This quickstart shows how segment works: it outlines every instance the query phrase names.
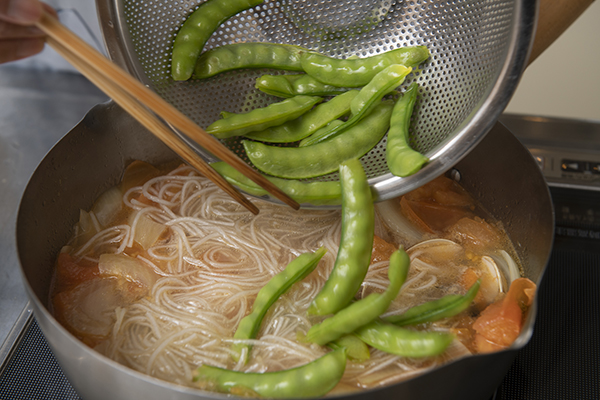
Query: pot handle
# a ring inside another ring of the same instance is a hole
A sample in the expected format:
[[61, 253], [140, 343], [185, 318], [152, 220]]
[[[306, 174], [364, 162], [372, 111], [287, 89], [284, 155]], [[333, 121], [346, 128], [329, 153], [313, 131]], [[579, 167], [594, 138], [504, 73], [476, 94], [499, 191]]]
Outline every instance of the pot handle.
[[595, 0], [539, 0], [539, 8], [537, 26], [534, 41], [528, 63], [528, 66], [559, 37], [591, 4]]

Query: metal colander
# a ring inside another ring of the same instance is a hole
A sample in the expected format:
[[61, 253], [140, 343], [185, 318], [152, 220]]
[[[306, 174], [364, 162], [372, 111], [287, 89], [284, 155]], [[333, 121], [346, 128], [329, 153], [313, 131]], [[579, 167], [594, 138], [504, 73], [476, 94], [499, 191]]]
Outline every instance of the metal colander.
[[[205, 50], [229, 43], [263, 41], [298, 45], [340, 58], [352, 56], [365, 57], [403, 46], [426, 45], [431, 53], [430, 59], [408, 77], [403, 87], [416, 80], [420, 87], [420, 96], [414, 111], [411, 127], [411, 146], [430, 157], [430, 161], [418, 174], [405, 178], [394, 177], [388, 170], [385, 159], [386, 138], [361, 159], [370, 183], [381, 200], [398, 196], [427, 182], [449, 169], [464, 156], [490, 129], [510, 99], [525, 66], [535, 23], [536, 2], [521, 0], [385, 0], [381, 1], [347, 0], [265, 0], [262, 4], [232, 17], [215, 32], [205, 46]], [[198, 7], [202, 0], [97, 0], [100, 21], [110, 57], [203, 128], [220, 118], [220, 111], [244, 112], [282, 100], [258, 91], [254, 86], [256, 78], [266, 73], [281, 74], [285, 72], [262, 69], [227, 72], [207, 80], [174, 81], [170, 76], [170, 60], [172, 45], [177, 31], [190, 13]], [[228, 139], [223, 142], [242, 159], [248, 161], [239, 139]], [[198, 147], [198, 152], [210, 162], [216, 159]], [[323, 180], [338, 179], [335, 173], [317, 179]]]

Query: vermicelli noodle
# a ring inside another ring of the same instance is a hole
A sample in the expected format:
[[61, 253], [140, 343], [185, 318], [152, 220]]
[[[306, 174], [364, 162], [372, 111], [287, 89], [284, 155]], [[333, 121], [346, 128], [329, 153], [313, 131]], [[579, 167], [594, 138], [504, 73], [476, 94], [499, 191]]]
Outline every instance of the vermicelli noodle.
[[[260, 213], [255, 217], [190, 167], [181, 166], [164, 175], [158, 176], [123, 192], [123, 208], [108, 226], [101, 227], [90, 211], [97, 232], [84, 242], [77, 234], [63, 251], [76, 263], [83, 259], [97, 264], [102, 253], [120, 254], [137, 260], [154, 281], [150, 288], [142, 288], [134, 275], [96, 275], [94, 279], [108, 279], [113, 284], [115, 296], [123, 301], [109, 310], [100, 307], [97, 312], [110, 318], [106, 336], [90, 334], [80, 326], [87, 319], [94, 320], [94, 309], [81, 311], [75, 306], [60, 304], [60, 292], [72, 294], [74, 289], [57, 278], [54, 294], [55, 315], [74, 334], [109, 358], [146, 374], [183, 385], [193, 386], [192, 371], [202, 364], [251, 372], [276, 371], [306, 364], [330, 350], [301, 340], [311, 326], [323, 318], [308, 317], [306, 311], [329, 275], [334, 263], [340, 239], [341, 219], [339, 210], [310, 210], [293, 211], [286, 207], [258, 201]], [[459, 277], [468, 268], [481, 269], [481, 254], [468, 253], [460, 244], [434, 240], [408, 251], [412, 261], [409, 276], [399, 295], [385, 315], [398, 314], [415, 305], [452, 293], [462, 294], [466, 290]], [[256, 294], [275, 275], [300, 254], [314, 251], [323, 245], [328, 250], [314, 272], [294, 286], [273, 305], [264, 320], [257, 338], [243, 341], [251, 346], [247, 364], [234, 362], [231, 356], [232, 337], [241, 319], [250, 312]], [[344, 376], [335, 393], [393, 383], [474, 351], [468, 343], [460, 343], [460, 334], [455, 342], [442, 356], [419, 359], [408, 359], [372, 349], [370, 359], [361, 363], [349, 361]], [[382, 292], [388, 285], [387, 270], [388, 260], [373, 261], [358, 296], [363, 297], [373, 292]], [[144, 216], [165, 227], [157, 241], [145, 250], [136, 241], [136, 232]], [[473, 315], [432, 323], [427, 329], [446, 331], [461, 329], [473, 321]], [[397, 239], [401, 233], [391, 233], [379, 222], [377, 235], [389, 241], [393, 248], [409, 243]], [[423, 240], [436, 237], [424, 235]]]

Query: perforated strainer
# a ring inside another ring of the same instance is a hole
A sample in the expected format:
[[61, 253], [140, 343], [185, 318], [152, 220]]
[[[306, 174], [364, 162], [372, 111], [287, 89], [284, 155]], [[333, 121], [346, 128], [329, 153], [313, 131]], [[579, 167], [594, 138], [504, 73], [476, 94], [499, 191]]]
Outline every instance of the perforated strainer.
[[[421, 89], [411, 125], [411, 146], [429, 157], [430, 161], [419, 173], [407, 178], [394, 177], [388, 170], [385, 159], [386, 138], [361, 159], [379, 201], [398, 196], [427, 182], [449, 169], [463, 157], [478, 143], [492, 126], [512, 96], [525, 65], [535, 25], [537, 2], [522, 0], [373, 0], [266, 0], [261, 4], [235, 16], [222, 25], [207, 42], [205, 50], [229, 43], [263, 41], [298, 45], [340, 58], [352, 56], [365, 57], [403, 46], [426, 45], [431, 53], [431, 58], [406, 80], [404, 87], [416, 79]], [[206, 127], [219, 118], [220, 111], [243, 112], [281, 100], [260, 92], [254, 87], [256, 78], [266, 73], [279, 74], [284, 72], [268, 70], [245, 70], [229, 72], [207, 80], [176, 82], [170, 76], [170, 57], [175, 34], [186, 18], [204, 0], [97, 0], [100, 21], [110, 57], [202, 127]], [[225, 144], [243, 159], [248, 160], [238, 139], [228, 139]], [[198, 147], [198, 152], [209, 161], [215, 161], [215, 157]], [[315, 179], [326, 180], [337, 179], [336, 173]]]

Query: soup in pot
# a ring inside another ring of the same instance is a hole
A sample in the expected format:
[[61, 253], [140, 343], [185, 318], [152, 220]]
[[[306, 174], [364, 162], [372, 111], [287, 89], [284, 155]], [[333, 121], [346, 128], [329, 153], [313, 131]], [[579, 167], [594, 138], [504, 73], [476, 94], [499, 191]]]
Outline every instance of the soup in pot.
[[[128, 167], [120, 184], [104, 193], [89, 211], [82, 210], [72, 238], [58, 254], [51, 295], [52, 313], [74, 336], [109, 358], [138, 371], [173, 383], [217, 391], [218, 387], [194, 380], [194, 370], [203, 365], [250, 373], [268, 373], [301, 367], [331, 352], [334, 345], [318, 345], [306, 340], [308, 330], [328, 317], [307, 314], [310, 304], [328, 279], [338, 252], [342, 227], [341, 210], [294, 209], [256, 199], [261, 214], [254, 216], [188, 165], [157, 167], [138, 161]], [[430, 304], [416, 313], [416, 322], [402, 327], [413, 332], [437, 332], [453, 336], [441, 354], [421, 357], [399, 356], [369, 345], [363, 358], [348, 357], [341, 379], [329, 393], [345, 393], [395, 383], [464, 356], [506, 348], [518, 335], [536, 286], [522, 276], [520, 264], [501, 225], [485, 212], [458, 183], [443, 176], [415, 191], [375, 206], [375, 235], [369, 270], [354, 300], [366, 299], [372, 293], [383, 293], [390, 284], [388, 269], [391, 255], [399, 248], [405, 249], [411, 261], [406, 280], [380, 320], [390, 322], [404, 320], [408, 310]], [[244, 358], [233, 357], [234, 334], [242, 319], [249, 314], [260, 290], [300, 255], [313, 252], [322, 247], [327, 250], [314, 270], [277, 298], [264, 317], [255, 338], [243, 342], [252, 346]], [[474, 284], [479, 285], [475, 297], [457, 314], [424, 320], [422, 314], [440, 310], [440, 299], [459, 301]], [[256, 394], [245, 390], [233, 393], [250, 396]]]

